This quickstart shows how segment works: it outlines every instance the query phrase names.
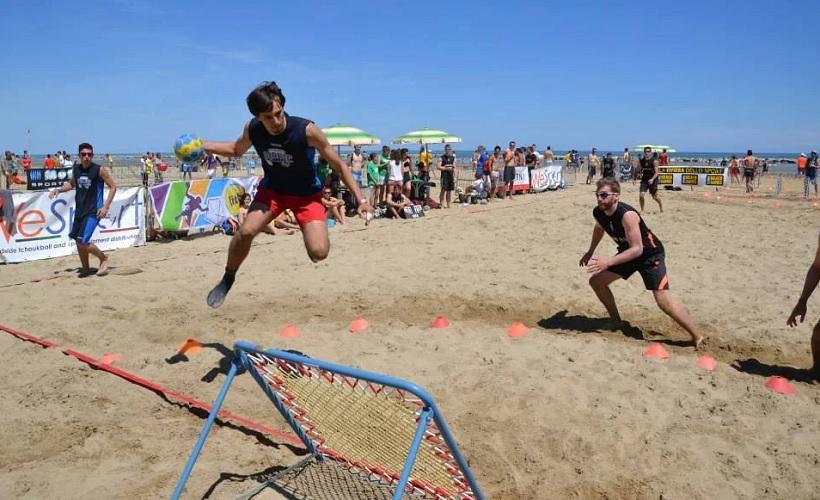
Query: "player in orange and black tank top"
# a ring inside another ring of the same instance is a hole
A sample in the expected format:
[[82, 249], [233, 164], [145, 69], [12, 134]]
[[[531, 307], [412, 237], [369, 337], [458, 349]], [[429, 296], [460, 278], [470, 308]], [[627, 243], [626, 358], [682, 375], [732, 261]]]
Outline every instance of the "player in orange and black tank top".
[[641, 178], [639, 192], [639, 200], [641, 213], [644, 213], [645, 203], [645, 192], [649, 191], [654, 200], [658, 203], [661, 214], [663, 210], [662, 204], [658, 190], [659, 176], [658, 163], [653, 156], [651, 148], [644, 148], [644, 154], [639, 160], [640, 174]]
[[[587, 266], [589, 272], [594, 274], [588, 281], [598, 297], [604, 305], [613, 321], [620, 323], [621, 318], [609, 285], [618, 279], [627, 279], [636, 272], [640, 274], [647, 290], [651, 290], [660, 309], [674, 320], [689, 333], [696, 350], [705, 338], [694, 325], [685, 309], [672, 299], [669, 289], [669, 283], [665, 265], [665, 252], [662, 244], [646, 225], [641, 217], [633, 207], [619, 201], [620, 185], [617, 180], [610, 178], [603, 178], [596, 185], [597, 206], [592, 212], [596, 221], [589, 249], [580, 261], [580, 266]], [[614, 257], [592, 256], [604, 234], [608, 234], [617, 243], [618, 251]]]

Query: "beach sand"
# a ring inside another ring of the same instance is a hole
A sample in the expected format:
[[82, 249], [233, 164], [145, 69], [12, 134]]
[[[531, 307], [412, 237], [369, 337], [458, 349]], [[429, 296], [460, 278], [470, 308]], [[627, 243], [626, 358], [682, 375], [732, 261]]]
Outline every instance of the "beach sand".
[[[559, 192], [522, 196], [484, 206], [435, 210], [418, 221], [375, 220], [367, 230], [359, 219], [331, 230], [332, 255], [319, 265], [308, 261], [300, 236], [259, 236], [223, 308], [210, 311], [204, 297], [221, 276], [229, 238], [217, 235], [111, 252], [112, 272], [108, 277], [76, 278], [77, 256], [0, 267], [1, 323], [95, 357], [114, 352], [124, 359], [115, 366], [210, 403], [215, 397], [227, 369], [224, 351], [240, 338], [268, 347], [296, 349], [315, 357], [412, 380], [433, 394], [488, 498], [815, 498], [820, 490], [820, 385], [793, 379], [796, 395], [778, 395], [763, 388], [768, 375], [802, 375], [778, 367], [808, 367], [810, 329], [820, 314], [820, 293], [811, 298], [807, 322], [792, 330], [784, 326], [815, 251], [820, 210], [805, 201], [744, 197], [740, 191], [706, 191], [663, 192], [665, 214], [649, 199], [645, 221], [665, 245], [672, 292], [709, 337], [706, 352], [719, 360], [714, 373], [698, 368], [686, 334], [659, 310], [638, 276], [612, 285], [629, 333], [603, 331], [605, 311], [587, 284], [588, 274], [576, 264], [588, 246], [592, 229], [593, 187], [581, 185]], [[52, 350], [0, 334], [4, 365], [0, 375], [0, 410], [5, 417], [0, 433], [0, 490], [5, 498], [157, 498], [169, 496], [204, 422], [203, 414]], [[305, 452], [285, 441], [229, 424], [214, 427], [188, 484], [187, 498], [225, 498], [253, 487], [256, 475], [299, 461]], [[238, 376], [224, 408], [282, 431], [288, 428], [250, 376]], [[177, 363], [167, 361], [189, 336], [212, 346]], [[650, 341], [664, 342], [672, 358], [659, 362], [641, 356]], [[505, 331], [514, 320], [530, 326], [528, 337], [512, 341]], [[358, 336], [346, 332], [351, 318], [368, 317], [372, 327]], [[303, 337], [285, 340], [276, 333], [286, 323], [298, 324]], [[452, 326], [441, 331], [427, 328], [435, 315], [448, 316]], [[621, 200], [638, 207], [637, 189], [626, 183]], [[598, 252], [612, 255], [615, 245], [606, 238]]]

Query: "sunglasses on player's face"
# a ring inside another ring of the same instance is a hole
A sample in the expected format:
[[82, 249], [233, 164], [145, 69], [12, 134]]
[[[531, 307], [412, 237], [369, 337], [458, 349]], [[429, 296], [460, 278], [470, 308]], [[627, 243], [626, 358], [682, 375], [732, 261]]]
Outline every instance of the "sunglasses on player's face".
[[80, 157], [84, 157], [91, 158], [94, 156], [93, 152], [80, 152], [79, 155]]
[[608, 198], [609, 196], [613, 196], [617, 194], [618, 193], [604, 192], [595, 192], [596, 198], [604, 200]]

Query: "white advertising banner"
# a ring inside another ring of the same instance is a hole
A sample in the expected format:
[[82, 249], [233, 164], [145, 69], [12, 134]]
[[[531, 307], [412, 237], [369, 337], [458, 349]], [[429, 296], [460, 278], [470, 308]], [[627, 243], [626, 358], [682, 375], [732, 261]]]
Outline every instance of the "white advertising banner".
[[563, 185], [562, 171], [562, 167], [557, 165], [551, 165], [533, 169], [531, 175], [533, 191], [540, 192], [547, 190], [553, 190], [557, 189]]
[[661, 186], [668, 185], [680, 187], [683, 186], [728, 186], [728, 168], [720, 167], [678, 166], [659, 166], [659, 177], [658, 181]]
[[[76, 243], [68, 238], [73, 222], [75, 208], [74, 191], [69, 191], [49, 200], [48, 192], [14, 193], [14, 222], [5, 219], [0, 226], [0, 262], [21, 262], [70, 255], [76, 253]], [[101, 220], [92, 237], [92, 242], [102, 250], [107, 250], [145, 245], [145, 221], [144, 188], [138, 187], [118, 190], [109, 210], [107, 217]]]
[[529, 171], [527, 167], [515, 166], [515, 177], [513, 185], [513, 190], [518, 191], [522, 190], [526, 191], [530, 189], [529, 182]]

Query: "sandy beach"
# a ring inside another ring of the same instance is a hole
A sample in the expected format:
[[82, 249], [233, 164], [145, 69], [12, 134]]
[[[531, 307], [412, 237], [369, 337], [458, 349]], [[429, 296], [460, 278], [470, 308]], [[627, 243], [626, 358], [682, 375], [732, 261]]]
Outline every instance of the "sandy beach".
[[[259, 236], [223, 308], [210, 310], [204, 297], [221, 276], [229, 239], [218, 234], [111, 252], [112, 272], [108, 277], [76, 278], [77, 256], [0, 267], [0, 302], [6, 305], [0, 323], [95, 357], [114, 352], [123, 358], [116, 366], [210, 404], [224, 379], [227, 350], [240, 338], [268, 347], [295, 349], [315, 357], [412, 380], [433, 394], [489, 499], [594, 498], [816, 498], [820, 489], [820, 384], [809, 382], [799, 369], [810, 365], [809, 336], [820, 313], [820, 295], [812, 296], [806, 323], [792, 330], [785, 326], [816, 248], [820, 209], [791, 195], [777, 201], [766, 196], [772, 178], [765, 180], [759, 197], [745, 197], [740, 190], [663, 192], [664, 213], [649, 199], [644, 220], [665, 245], [672, 292], [709, 338], [705, 352], [718, 360], [712, 373], [695, 366], [696, 353], [684, 344], [689, 337], [658, 309], [638, 277], [612, 285], [623, 317], [632, 325], [626, 332], [604, 331], [605, 311], [587, 284], [588, 275], [577, 263], [590, 242], [594, 187], [585, 185], [478, 206], [432, 211], [417, 221], [377, 220], [366, 229], [360, 219], [331, 230], [331, 257], [316, 265], [307, 259], [300, 236]], [[4, 365], [0, 375], [0, 411], [6, 416], [0, 432], [0, 490], [5, 498], [168, 498], [204, 422], [203, 414], [52, 350], [0, 334]], [[188, 484], [185, 498], [229, 498], [252, 487], [258, 475], [299, 461], [305, 451], [291, 443], [232, 425], [215, 426]], [[288, 428], [249, 375], [236, 379], [224, 408], [281, 431]], [[797, 392], [790, 396], [772, 393], [763, 386], [770, 375], [790, 376]], [[207, 345], [200, 354], [172, 359], [180, 343], [192, 337]], [[651, 341], [662, 343], [672, 356], [664, 361], [645, 359], [641, 353]], [[347, 332], [348, 323], [360, 314], [370, 320], [371, 328], [358, 336]], [[515, 320], [530, 326], [527, 338], [509, 339], [505, 330]], [[283, 340], [277, 333], [287, 322], [299, 325], [303, 337]], [[626, 183], [621, 200], [638, 207], [637, 187]], [[452, 321], [446, 330], [428, 328], [437, 314]], [[613, 255], [616, 246], [606, 238], [598, 252]], [[798, 193], [797, 180], [787, 179], [785, 192]]]

